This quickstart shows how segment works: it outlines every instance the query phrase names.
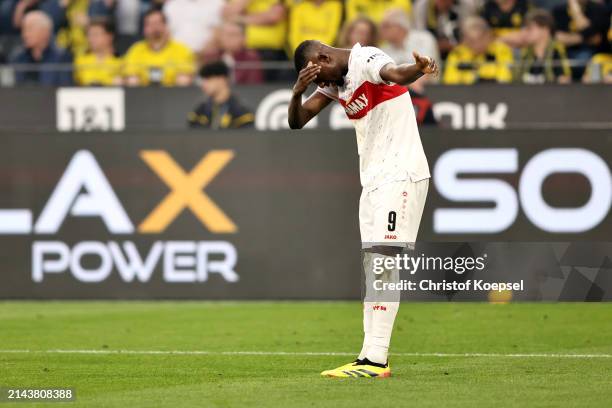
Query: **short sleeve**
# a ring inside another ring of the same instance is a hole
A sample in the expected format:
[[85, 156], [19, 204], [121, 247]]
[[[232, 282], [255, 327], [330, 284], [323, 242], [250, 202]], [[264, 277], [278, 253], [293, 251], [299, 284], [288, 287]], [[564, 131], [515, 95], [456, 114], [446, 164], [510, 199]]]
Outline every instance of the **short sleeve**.
[[362, 65], [364, 72], [365, 79], [373, 83], [378, 84], [387, 82], [381, 78], [380, 73], [381, 69], [386, 65], [390, 63], [394, 63], [394, 60], [384, 52], [378, 48], [374, 47], [363, 47], [361, 50], [362, 56], [361, 54]]
[[337, 87], [333, 86], [326, 86], [324, 87], [318, 86], [315, 92], [317, 92], [321, 93], [329, 98], [333, 100], [338, 101], [339, 97], [338, 95], [338, 91]]

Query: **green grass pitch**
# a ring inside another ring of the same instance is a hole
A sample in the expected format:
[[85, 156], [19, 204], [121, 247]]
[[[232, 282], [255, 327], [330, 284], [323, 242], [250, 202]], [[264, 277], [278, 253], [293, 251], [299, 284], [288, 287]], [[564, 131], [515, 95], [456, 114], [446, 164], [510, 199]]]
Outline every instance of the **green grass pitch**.
[[[320, 379], [319, 371], [348, 362], [353, 356], [323, 354], [358, 352], [361, 344], [361, 305], [356, 302], [0, 302], [0, 386], [27, 388], [74, 387], [77, 397], [75, 402], [55, 403], [51, 407], [403, 407], [407, 406], [428, 407], [557, 407], [566, 406], [603, 407], [612, 405], [612, 304], [487, 304], [465, 303], [405, 303], [401, 306], [392, 343], [392, 379]], [[0, 407], [27, 407], [29, 403], [0, 403]], [[200, 351], [196, 353], [170, 354], [163, 351]], [[119, 350], [144, 353], [114, 353]]]

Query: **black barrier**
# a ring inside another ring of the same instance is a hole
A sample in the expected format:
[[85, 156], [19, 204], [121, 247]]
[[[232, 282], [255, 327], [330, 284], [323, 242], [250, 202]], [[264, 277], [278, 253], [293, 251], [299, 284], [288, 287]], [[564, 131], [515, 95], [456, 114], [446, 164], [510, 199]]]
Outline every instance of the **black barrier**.
[[[360, 190], [354, 132], [246, 132], [151, 132], [103, 133], [3, 132], [0, 171], [0, 236], [2, 261], [0, 298], [139, 298], [258, 299], [354, 299], [359, 297], [361, 268], [357, 209]], [[505, 241], [574, 242], [607, 241], [612, 236], [610, 163], [612, 159], [612, 136], [609, 131], [546, 131], [456, 132], [425, 130], [421, 134], [433, 176], [420, 233], [420, 241], [494, 242]], [[605, 265], [605, 255], [594, 267]], [[528, 294], [520, 299], [535, 299]]]
[[[204, 98], [198, 88], [63, 88], [59, 89], [22, 87], [0, 90], [0, 130], [43, 130], [56, 129], [64, 131], [87, 130], [181, 130], [187, 128], [187, 114]], [[455, 129], [608, 129], [612, 128], [612, 114], [609, 108], [612, 85], [522, 85], [482, 84], [477, 86], [428, 86], [427, 93], [433, 104], [433, 111], [443, 127]], [[261, 130], [275, 130], [287, 128], [287, 109], [291, 94], [291, 84], [236, 87], [236, 92], [240, 99], [256, 113], [256, 129]], [[309, 124], [316, 129], [337, 129], [352, 128], [341, 106], [333, 104]]]

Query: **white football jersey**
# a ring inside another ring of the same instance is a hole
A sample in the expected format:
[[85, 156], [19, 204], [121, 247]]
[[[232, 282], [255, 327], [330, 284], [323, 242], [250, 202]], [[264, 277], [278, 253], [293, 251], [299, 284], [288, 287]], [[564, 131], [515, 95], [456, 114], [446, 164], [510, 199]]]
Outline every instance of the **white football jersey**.
[[360, 161], [360, 173], [361, 183], [364, 189], [370, 190], [391, 182], [404, 180], [419, 181], [431, 177], [419, 134], [414, 110], [407, 87], [384, 81], [380, 75], [380, 71], [386, 64], [395, 62], [386, 54], [376, 47], [362, 47], [357, 43], [351, 50], [348, 67], [348, 72], [341, 87], [332, 86], [318, 87], [317, 91], [338, 102], [343, 106], [348, 117], [355, 127]]

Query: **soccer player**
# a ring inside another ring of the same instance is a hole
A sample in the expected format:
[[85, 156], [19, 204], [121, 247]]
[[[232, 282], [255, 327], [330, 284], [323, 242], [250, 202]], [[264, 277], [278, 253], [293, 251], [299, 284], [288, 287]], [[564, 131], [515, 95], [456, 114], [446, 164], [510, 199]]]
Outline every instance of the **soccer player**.
[[[400, 276], [397, 268], [386, 268], [380, 274], [373, 266], [376, 259], [395, 256], [415, 242], [427, 194], [430, 173], [419, 135], [414, 111], [406, 85], [426, 74], [438, 74], [438, 67], [432, 58], [414, 53], [415, 64], [397, 64], [380, 49], [357, 44], [351, 49], [334, 48], [315, 40], [306, 40], [295, 49], [295, 68], [299, 73], [288, 110], [288, 119], [291, 129], [299, 129], [333, 101], [340, 102], [355, 128], [360, 162], [360, 180], [363, 188], [359, 208], [360, 228], [366, 284], [363, 313], [364, 342], [357, 360], [334, 369], [323, 371], [321, 375], [329, 377], [390, 377], [391, 371], [388, 362], [388, 353], [393, 325], [399, 306], [399, 293], [393, 296], [373, 297], [368, 294], [374, 280], [397, 282]], [[318, 85], [316, 91], [302, 103], [302, 96], [312, 82]]]

